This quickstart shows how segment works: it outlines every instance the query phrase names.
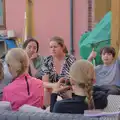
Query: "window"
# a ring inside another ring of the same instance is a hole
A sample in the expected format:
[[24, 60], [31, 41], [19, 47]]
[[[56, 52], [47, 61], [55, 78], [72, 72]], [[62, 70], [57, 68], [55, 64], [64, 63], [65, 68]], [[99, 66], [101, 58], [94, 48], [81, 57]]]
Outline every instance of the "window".
[[5, 0], [0, 0], [0, 30], [3, 29], [7, 28], [6, 27], [5, 14]]

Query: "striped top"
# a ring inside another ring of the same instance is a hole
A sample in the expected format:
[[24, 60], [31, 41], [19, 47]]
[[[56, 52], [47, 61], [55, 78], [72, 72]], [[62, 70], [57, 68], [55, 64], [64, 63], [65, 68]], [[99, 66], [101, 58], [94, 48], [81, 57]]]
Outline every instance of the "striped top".
[[49, 75], [49, 81], [52, 82], [56, 82], [62, 77], [67, 77], [67, 79], [69, 75], [69, 71], [71, 66], [74, 62], [76, 59], [73, 55], [71, 55], [67, 54], [65, 57], [65, 59], [63, 65], [62, 64], [60, 74], [57, 74], [55, 68], [53, 60], [53, 57], [52, 56], [48, 56], [44, 61], [44, 65], [42, 67], [42, 75]]

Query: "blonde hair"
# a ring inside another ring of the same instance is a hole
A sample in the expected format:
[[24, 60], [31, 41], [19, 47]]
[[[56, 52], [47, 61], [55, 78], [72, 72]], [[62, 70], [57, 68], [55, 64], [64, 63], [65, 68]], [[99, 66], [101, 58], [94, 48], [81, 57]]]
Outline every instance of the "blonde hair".
[[91, 63], [86, 60], [78, 60], [74, 63], [73, 63], [70, 69], [70, 75], [71, 79], [75, 81], [79, 86], [80, 87], [84, 89], [87, 99], [88, 107], [88, 109], [94, 109], [95, 107], [94, 108], [94, 103], [92, 93], [93, 95], [93, 89], [92, 91], [93, 87], [93, 83], [95, 74], [94, 67], [92, 64], [93, 63]]
[[14, 48], [10, 50], [9, 50], [5, 58], [7, 64], [9, 65], [7, 66], [11, 68], [11, 71], [15, 71], [16, 73], [16, 77], [24, 73], [24, 71], [25, 73], [27, 69], [28, 71], [29, 63], [29, 59], [27, 54], [23, 49], [19, 48]]
[[0, 81], [4, 78], [4, 74], [3, 67], [2, 60], [0, 60]]

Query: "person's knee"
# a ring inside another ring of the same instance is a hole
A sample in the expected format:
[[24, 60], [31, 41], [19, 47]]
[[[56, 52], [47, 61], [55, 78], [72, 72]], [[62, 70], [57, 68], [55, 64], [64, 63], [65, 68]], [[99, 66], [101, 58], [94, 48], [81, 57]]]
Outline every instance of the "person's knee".
[[120, 91], [119, 91], [116, 89], [113, 89], [109, 90], [107, 94], [110, 95], [120, 95]]

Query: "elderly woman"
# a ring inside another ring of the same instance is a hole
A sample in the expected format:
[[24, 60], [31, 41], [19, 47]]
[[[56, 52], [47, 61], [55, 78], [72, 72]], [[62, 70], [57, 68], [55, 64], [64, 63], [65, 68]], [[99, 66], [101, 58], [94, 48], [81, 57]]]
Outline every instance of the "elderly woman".
[[29, 63], [29, 59], [27, 54], [23, 49], [19, 48], [16, 48], [9, 50], [5, 58], [6, 62], [8, 66], [9, 71], [14, 79], [13, 79], [12, 83], [8, 84], [9, 85], [5, 87], [3, 91], [3, 100], [11, 102], [12, 108], [14, 110], [18, 110], [22, 105], [27, 104], [38, 107], [43, 107], [43, 97], [44, 91], [43, 86], [43, 82], [35, 78], [30, 76], [28, 73]]
[[41, 75], [40, 70], [41, 72], [41, 67], [43, 63], [44, 57], [39, 55], [38, 53], [39, 51], [39, 45], [38, 41], [32, 38], [30, 38], [26, 40], [23, 45], [23, 49], [25, 50], [29, 57], [30, 61], [29, 72], [31, 76], [34, 76], [38, 78], [42, 76], [39, 75]]

